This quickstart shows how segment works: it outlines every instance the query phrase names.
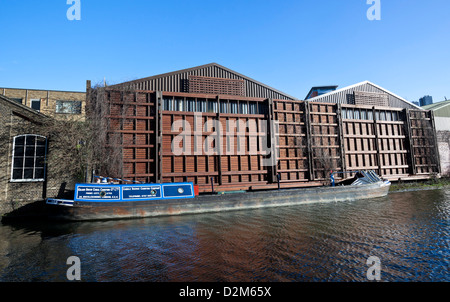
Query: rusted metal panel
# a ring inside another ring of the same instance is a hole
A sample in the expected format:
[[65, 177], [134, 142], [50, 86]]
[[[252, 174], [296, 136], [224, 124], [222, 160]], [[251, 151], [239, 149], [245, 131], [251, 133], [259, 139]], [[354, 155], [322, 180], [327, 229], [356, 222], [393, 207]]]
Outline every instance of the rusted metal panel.
[[308, 181], [310, 176], [307, 143], [308, 138], [307, 131], [307, 126], [305, 122], [305, 103], [301, 101], [294, 101], [274, 100], [274, 111], [273, 118], [277, 121], [279, 130], [278, 147], [278, 167], [277, 174], [279, 172], [281, 183], [297, 181]]
[[411, 125], [412, 152], [417, 174], [432, 174], [439, 173], [439, 157], [436, 144], [436, 132], [435, 130], [431, 111], [415, 110], [409, 110]]
[[[266, 183], [265, 179], [267, 172], [260, 163], [264, 155], [261, 151], [258, 140], [258, 136], [261, 131], [261, 124], [266, 116], [262, 114], [235, 114], [215, 112], [193, 112], [164, 110], [162, 114], [162, 151], [163, 165], [162, 176], [164, 182], [185, 181], [191, 181], [199, 185], [200, 192], [209, 191], [214, 187], [224, 189], [238, 187], [238, 190], [244, 184], [257, 184]], [[219, 96], [215, 98], [207, 98], [205, 94], [202, 98], [193, 98], [194, 102], [204, 101], [209, 102], [214, 102], [219, 106], [221, 100]], [[166, 92], [163, 97], [170, 98], [171, 94]], [[178, 150], [175, 155], [174, 148]]]
[[404, 178], [410, 175], [430, 175], [439, 171], [433, 121], [429, 111], [405, 110], [398, 108], [298, 101], [294, 100], [268, 99], [194, 93], [110, 90], [108, 94], [109, 110], [108, 114], [110, 143], [121, 149], [122, 163], [122, 175], [112, 175], [121, 178], [150, 182], [192, 182], [199, 185], [200, 192], [276, 188], [279, 180], [282, 187], [294, 187], [326, 183], [331, 171], [376, 170], [382, 176], [393, 178]]
[[377, 170], [379, 174], [386, 176], [391, 175], [404, 176], [409, 174], [409, 168], [407, 154], [407, 137], [404, 130], [406, 125], [401, 109], [376, 107], [365, 107], [346, 105], [342, 105], [343, 125], [345, 145], [346, 161], [346, 169], [352, 170], [365, 169], [372, 169]]
[[337, 117], [337, 104], [332, 104], [308, 102], [310, 109], [309, 114], [311, 133], [310, 139], [311, 141], [312, 163], [314, 168], [314, 179], [319, 180], [323, 180], [327, 179], [331, 171], [339, 171], [342, 169], [339, 132], [339, 125]]

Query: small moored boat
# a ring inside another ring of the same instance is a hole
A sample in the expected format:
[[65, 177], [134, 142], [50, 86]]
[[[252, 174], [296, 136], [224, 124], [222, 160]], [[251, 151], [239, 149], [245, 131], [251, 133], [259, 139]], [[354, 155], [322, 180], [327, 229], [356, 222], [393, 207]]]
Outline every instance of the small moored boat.
[[295, 205], [319, 202], [334, 202], [381, 197], [387, 196], [391, 183], [387, 180], [382, 179], [373, 171], [358, 171], [353, 178], [338, 183], [334, 182], [334, 175], [339, 172], [331, 173], [331, 186], [272, 190], [240, 192], [231, 194], [215, 194], [199, 195], [193, 183], [133, 184], [107, 184], [100, 183], [76, 184], [74, 200], [48, 198], [46, 202], [49, 212], [49, 217], [54, 219], [78, 221], [86, 220], [136, 218], [200, 213], [282, 206]]

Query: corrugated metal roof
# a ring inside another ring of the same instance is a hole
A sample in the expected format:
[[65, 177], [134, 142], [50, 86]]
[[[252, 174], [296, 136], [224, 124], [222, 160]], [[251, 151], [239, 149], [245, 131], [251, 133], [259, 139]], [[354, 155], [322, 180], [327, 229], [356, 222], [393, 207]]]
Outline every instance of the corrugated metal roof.
[[446, 117], [450, 117], [450, 100], [446, 100], [448, 101], [444, 101], [428, 105], [421, 107], [426, 110], [430, 110], [434, 111], [435, 116]]
[[208, 64], [195, 67], [148, 77], [136, 80], [113, 85], [110, 87], [127, 86], [131, 86], [136, 89], [143, 90], [176, 92], [183, 92], [183, 81], [189, 79], [189, 76], [198, 76], [231, 79], [239, 79], [245, 81], [245, 96], [250, 97], [268, 98], [279, 99], [297, 100], [297, 98], [275, 89], [241, 74], [215, 63]]
[[384, 93], [388, 95], [389, 99], [389, 106], [401, 108], [422, 109], [421, 107], [417, 106], [393, 93], [379, 86], [368, 81], [363, 82], [359, 83], [336, 90], [332, 92], [315, 97], [307, 100], [313, 102], [327, 102], [334, 103], [351, 104], [354, 90], [355, 91], [369, 92], [376, 93]]

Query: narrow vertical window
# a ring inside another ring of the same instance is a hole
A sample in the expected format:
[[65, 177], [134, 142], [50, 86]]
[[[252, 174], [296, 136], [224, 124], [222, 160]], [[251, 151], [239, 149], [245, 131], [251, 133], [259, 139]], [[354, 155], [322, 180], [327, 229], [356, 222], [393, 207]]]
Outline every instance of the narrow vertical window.
[[195, 99], [188, 98], [186, 101], [186, 111], [190, 112], [194, 112], [195, 110]]
[[252, 114], [256, 114], [258, 113], [257, 108], [258, 110], [257, 103], [255, 102], [249, 102], [249, 113]]
[[207, 112], [207, 103], [206, 99], [201, 99], [197, 100], [197, 112]]
[[230, 113], [235, 114], [239, 113], [238, 112], [238, 102], [236, 101], [230, 101]]
[[225, 100], [221, 100], [220, 103], [220, 113], [228, 113], [228, 102]]
[[209, 100], [208, 103], [208, 112], [213, 113], [217, 113], [218, 111], [217, 105], [217, 101], [215, 100]]
[[163, 110], [172, 111], [173, 109], [173, 100], [170, 98], [164, 98], [163, 103]]
[[239, 105], [239, 113], [242, 114], [248, 114], [248, 103], [246, 102], [240, 102]]
[[184, 108], [184, 99], [180, 98], [175, 98], [175, 106], [174, 111], [185, 111]]

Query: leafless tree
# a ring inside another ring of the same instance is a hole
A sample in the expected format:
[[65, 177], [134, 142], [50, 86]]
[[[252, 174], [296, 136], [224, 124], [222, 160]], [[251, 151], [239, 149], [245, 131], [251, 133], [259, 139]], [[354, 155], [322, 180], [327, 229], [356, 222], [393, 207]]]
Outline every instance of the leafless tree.
[[321, 126], [313, 126], [312, 129], [312, 141], [311, 139], [312, 147], [311, 145], [313, 163], [317, 178], [322, 179], [326, 181], [330, 181], [330, 173], [340, 168], [341, 162], [338, 149], [337, 149], [331, 145], [335, 145], [335, 143], [331, 142], [329, 137], [327, 135], [328, 133], [322, 136], [322, 131]]

